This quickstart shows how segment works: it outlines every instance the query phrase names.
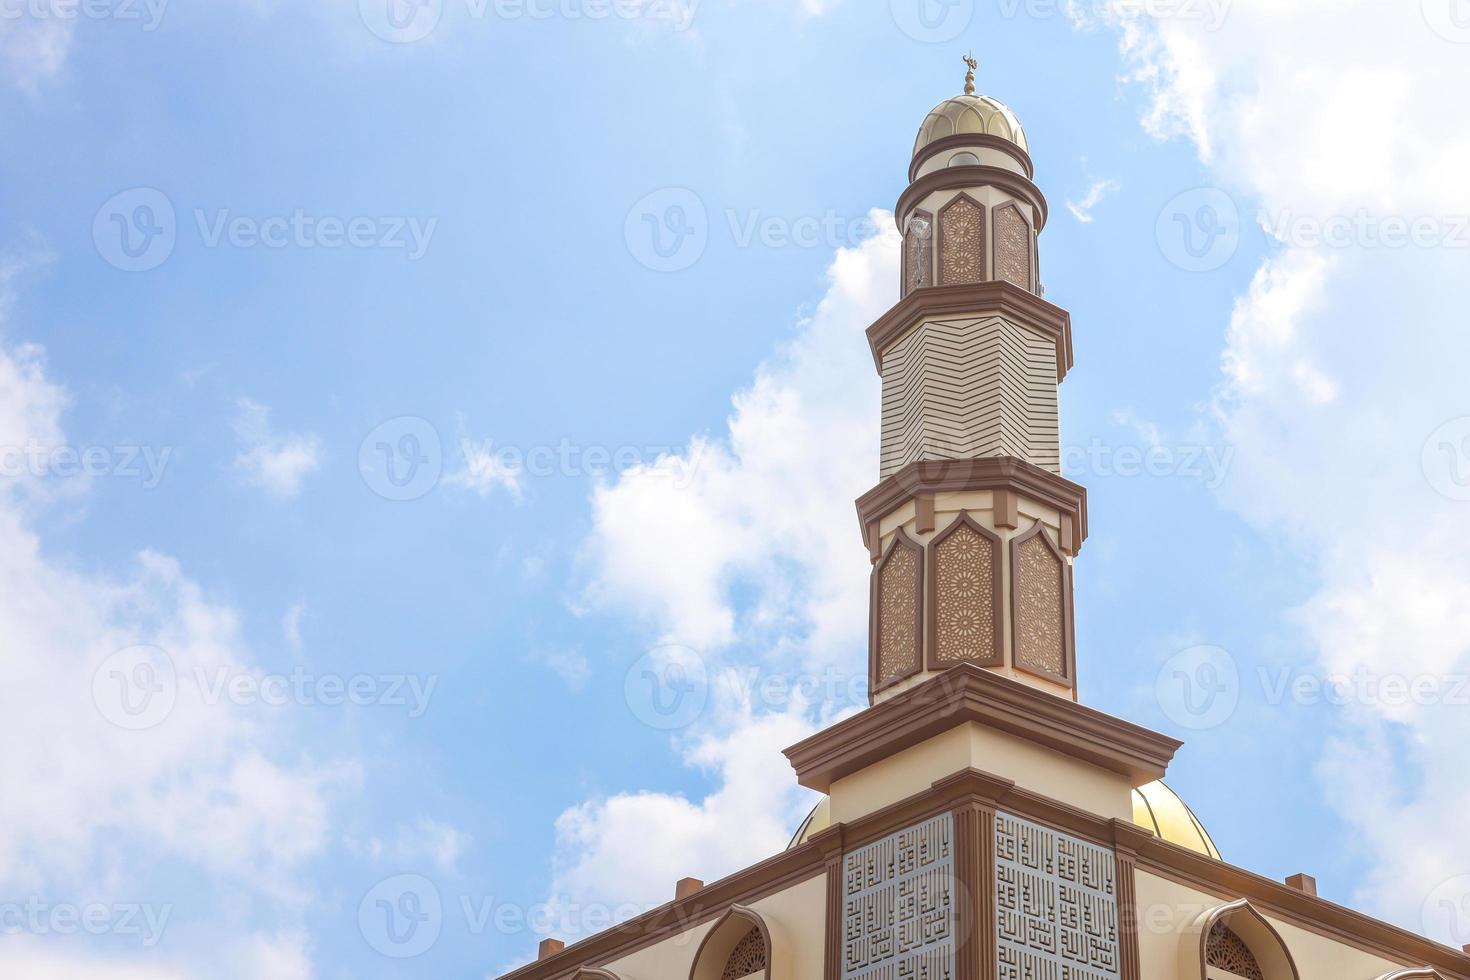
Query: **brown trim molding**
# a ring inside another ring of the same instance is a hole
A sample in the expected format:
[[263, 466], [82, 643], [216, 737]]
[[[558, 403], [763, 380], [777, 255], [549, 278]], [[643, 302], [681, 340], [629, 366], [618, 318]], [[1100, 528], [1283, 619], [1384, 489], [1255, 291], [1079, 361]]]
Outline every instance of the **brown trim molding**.
[[980, 805], [967, 801], [952, 811], [954, 838], [954, 911], [956, 980], [978, 980], [983, 949], [978, 933], [984, 921], [977, 902], [984, 873], [979, 837]]
[[1099, 767], [1128, 776], [1137, 786], [1161, 778], [1181, 742], [973, 665], [960, 664], [806, 739], [785, 750], [802, 786], [828, 793], [833, 782], [957, 726], [974, 722], [1042, 745]]
[[[925, 556], [923, 547], [900, 528], [894, 535], [886, 551], [870, 572], [869, 691], [875, 694], [922, 672], [925, 658], [924, 647], [924, 620], [923, 609], [925, 597], [924, 579], [925, 567]], [[887, 678], [880, 677], [882, 626], [882, 578], [884, 571], [900, 547], [913, 554], [915, 563], [914, 594], [915, 598], [914, 621], [912, 625], [915, 646], [913, 668], [904, 673]]]
[[824, 953], [824, 980], [841, 980], [843, 954], [844, 912], [844, 878], [843, 855], [840, 848], [826, 858], [826, 911]]
[[972, 768], [935, 782], [930, 788], [846, 825], [839, 823], [813, 836], [808, 842], [712, 884], [685, 901], [665, 905], [577, 943], [543, 961], [533, 962], [504, 976], [503, 980], [562, 980], [587, 963], [607, 963], [675, 935], [724, 913], [732, 903], [748, 904], [824, 873], [847, 849], [867, 843], [971, 801], [990, 811], [1003, 806], [1007, 812], [1135, 856], [1138, 870], [1173, 880], [1226, 901], [1244, 897], [1261, 911], [1333, 941], [1394, 961], [1428, 965], [1408, 968], [1407, 977], [1439, 976], [1443, 980], [1470, 980], [1470, 956], [1426, 938], [1166, 842], [1130, 821], [1109, 820], [1015, 786], [1013, 782]]
[[[1300, 980], [1300, 974], [1290, 950], [1278, 932], [1262, 914], [1244, 898], [1213, 910], [1196, 923], [1190, 925], [1191, 931], [1198, 926], [1198, 980], [1206, 980], [1208, 968], [1208, 936], [1217, 922], [1243, 916], [1250, 920], [1276, 947], [1275, 952], [1283, 958], [1291, 974], [1290, 978], [1274, 976], [1280, 971], [1265, 970], [1275, 980]], [[1262, 958], [1263, 950], [1258, 949], [1238, 930], [1226, 924], [1243, 941], [1258, 961]]]
[[[771, 980], [774, 951], [769, 928], [761, 915], [745, 905], [732, 904], [702, 939], [691, 964], [689, 980], [699, 980], [704, 957], [712, 941], [716, 943], [720, 962], [714, 965], [712, 971], [705, 971], [709, 980], [718, 980], [734, 947], [753, 928], [759, 931], [765, 946], [766, 967], [762, 976], [764, 980]], [[745, 924], [730, 938], [731, 933], [724, 927], [733, 922]]]
[[[994, 532], [978, 523], [964, 511], [941, 532], [926, 544], [927, 567], [925, 589], [926, 624], [924, 649], [926, 669], [933, 671], [942, 670], [960, 663], [971, 663], [981, 666], [1000, 666], [1004, 664], [1003, 627], [1004, 606], [1001, 593], [1003, 550], [1001, 538]], [[937, 653], [938, 631], [938, 548], [954, 533], [963, 527], [974, 531], [991, 546], [992, 576], [991, 604], [993, 620], [993, 656], [986, 658], [969, 658], [939, 662]], [[932, 515], [932, 496], [919, 497], [929, 500]]]
[[1121, 980], [1142, 980], [1139, 938], [1139, 920], [1136, 893], [1136, 862], [1132, 853], [1123, 848], [1115, 848], [1115, 871], [1117, 886], [1118, 932], [1120, 961], [1119, 966]]
[[1036, 219], [1033, 223], [1035, 232], [1039, 235], [1046, 223], [1048, 216], [1048, 207], [1044, 196], [1032, 180], [999, 167], [979, 165], [942, 168], [918, 178], [910, 183], [898, 200], [894, 213], [896, 221], [902, 222], [910, 211], [930, 194], [939, 191], [978, 186], [994, 186], [1033, 206]]
[[[1016, 670], [1072, 688], [1075, 699], [1077, 689], [1075, 644], [1073, 640], [1073, 591], [1070, 566], [1065, 555], [1042, 524], [1038, 521], [1030, 530], [1012, 538], [1008, 544], [1010, 560], [1010, 597], [1012, 632], [1012, 661]], [[1065, 674], [1059, 674], [1023, 664], [1020, 657], [1021, 601], [1021, 546], [1038, 535], [1059, 564], [1062, 612], [1063, 620], [1061, 626]]]
[[984, 282], [956, 285], [934, 285], [912, 290], [867, 328], [866, 334], [877, 371], [882, 374], [882, 353], [920, 321], [956, 315], [1000, 315], [1053, 341], [1057, 355], [1057, 380], [1060, 384], [1074, 363], [1070, 317], [1068, 312], [1031, 292], [1005, 280], [992, 280]]
[[1000, 150], [1012, 156], [1024, 167], [1027, 179], [1034, 179], [1034, 165], [1028, 152], [1013, 141], [990, 134], [953, 134], [926, 144], [913, 158], [908, 171], [908, 180], [913, 183], [920, 167], [931, 158], [949, 151], [976, 147]]
[[1031, 463], [1012, 457], [981, 457], [969, 459], [918, 461], [904, 466], [858, 498], [856, 502], [859, 523], [871, 550], [876, 544], [871, 535], [876, 533], [880, 519], [907, 501], [923, 494], [978, 490], [1011, 491], [1035, 500], [1059, 511], [1064, 519], [1071, 518], [1076, 529], [1073, 554], [1087, 537], [1087, 492], [1084, 487]]

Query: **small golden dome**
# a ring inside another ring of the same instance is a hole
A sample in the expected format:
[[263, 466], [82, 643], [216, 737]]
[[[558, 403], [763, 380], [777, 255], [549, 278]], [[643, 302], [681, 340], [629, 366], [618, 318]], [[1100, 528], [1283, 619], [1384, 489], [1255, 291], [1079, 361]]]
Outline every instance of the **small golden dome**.
[[805, 843], [813, 836], [831, 825], [830, 806], [830, 798], [824, 796], [817, 804], [799, 828], [788, 846], [788, 851]]
[[1152, 831], [1163, 840], [1218, 860], [1222, 860], [1217, 848], [1203, 825], [1185, 803], [1162, 781], [1156, 781], [1132, 790], [1133, 822]]
[[1029, 150], [1022, 126], [1013, 112], [1001, 102], [987, 96], [971, 95], [960, 95], [943, 102], [932, 110], [921, 125], [914, 148], [915, 156], [928, 145], [942, 138], [958, 134], [984, 134], [999, 137], [1015, 144], [1023, 150]]

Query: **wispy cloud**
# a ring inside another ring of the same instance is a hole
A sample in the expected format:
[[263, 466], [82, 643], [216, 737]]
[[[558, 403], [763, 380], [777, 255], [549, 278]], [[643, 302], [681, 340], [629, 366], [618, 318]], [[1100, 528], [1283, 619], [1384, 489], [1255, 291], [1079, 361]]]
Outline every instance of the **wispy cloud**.
[[319, 442], [315, 436], [274, 432], [270, 424], [269, 408], [243, 397], [237, 404], [237, 411], [232, 425], [240, 448], [233, 465], [246, 484], [261, 489], [269, 495], [281, 499], [293, 498], [299, 495], [304, 477], [319, 466]]
[[1085, 224], [1093, 222], [1092, 210], [1107, 197], [1120, 189], [1119, 181], [1111, 179], [1093, 179], [1080, 201], [1074, 201], [1069, 199], [1066, 203], [1069, 210], [1078, 221]]

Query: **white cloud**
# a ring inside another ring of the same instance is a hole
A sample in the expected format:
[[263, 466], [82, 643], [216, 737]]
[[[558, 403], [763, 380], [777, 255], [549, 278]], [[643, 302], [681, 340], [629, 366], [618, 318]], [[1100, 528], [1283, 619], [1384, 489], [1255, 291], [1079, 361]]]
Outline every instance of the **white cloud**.
[[291, 604], [282, 618], [282, 632], [287, 645], [292, 652], [301, 653], [303, 643], [301, 631], [302, 621], [308, 608], [304, 601], [298, 601]]
[[[758, 369], [751, 385], [733, 397], [733, 411], [720, 438], [695, 437], [681, 454], [630, 469], [593, 494], [594, 528], [586, 551], [593, 572], [587, 596], [593, 604], [635, 610], [665, 638], [711, 653], [740, 639], [748, 645], [764, 644], [778, 656], [792, 654], [790, 643], [801, 642], [803, 654], [823, 662], [849, 655], [866, 631], [865, 590], [868, 564], [853, 511], [840, 502], [853, 500], [877, 481], [879, 386], [863, 330], [896, 299], [897, 235], [880, 234], [855, 247], [840, 249], [828, 271], [828, 291], [792, 339]], [[893, 226], [890, 215], [875, 211], [871, 217], [879, 229]], [[755, 595], [753, 601], [737, 605], [736, 594]]]
[[571, 938], [606, 926], [595, 917], [606, 913], [620, 920], [673, 899], [675, 881], [686, 876], [712, 881], [771, 856], [786, 846], [811, 797], [799, 788], [781, 750], [811, 733], [813, 726], [800, 711], [756, 716], [746, 711], [726, 721], [724, 734], [697, 739], [683, 755], [685, 764], [713, 772], [720, 786], [697, 803], [678, 795], [649, 792], [624, 793], [588, 801], [564, 811], [557, 820], [552, 904], [560, 910], [557, 934]]
[[[1222, 499], [1264, 530], [1283, 534], [1314, 562], [1320, 585], [1295, 614], [1323, 672], [1431, 678], [1447, 696], [1456, 676], [1470, 675], [1470, 558], [1461, 545], [1470, 535], [1470, 504], [1451, 499], [1470, 460], [1470, 444], [1442, 424], [1470, 415], [1460, 366], [1467, 362], [1465, 247], [1386, 247], [1381, 234], [1387, 222], [1428, 218], [1448, 229], [1470, 210], [1470, 184], [1462, 177], [1470, 149], [1470, 112], [1443, 94], [1470, 86], [1470, 58], [1434, 30], [1419, 3], [1238, 0], [1215, 32], [1199, 22], [1114, 13], [1131, 76], [1152, 94], [1143, 125], [1157, 135], [1190, 138], [1217, 181], [1282, 239], [1231, 314], [1213, 414], [1237, 452]], [[1470, 715], [1449, 704], [1412, 705], [1366, 696], [1338, 714], [1339, 733], [1322, 756], [1322, 779], [1367, 852], [1371, 868], [1355, 902], [1414, 929], [1434, 929], [1421, 915], [1421, 903], [1445, 877], [1470, 866], [1470, 844], [1460, 819], [1470, 806], [1460, 748], [1470, 737]], [[1289, 229], [1302, 219], [1355, 228], [1334, 248], [1304, 240]]]
[[591, 676], [591, 663], [585, 655], [575, 650], [552, 650], [538, 655], [536, 660], [559, 676], [571, 691], [576, 692], [584, 690]]
[[1085, 224], [1093, 222], [1092, 211], [1103, 199], [1119, 190], [1120, 186], [1116, 180], [1110, 179], [1093, 179], [1081, 200], [1075, 202], [1069, 199], [1066, 203], [1069, 210], [1078, 221]]
[[319, 466], [319, 443], [315, 436], [276, 433], [271, 427], [269, 408], [245, 397], [237, 401], [237, 411], [232, 425], [240, 448], [233, 465], [246, 483], [280, 499], [294, 498], [299, 495], [304, 477]]
[[[866, 663], [851, 660], [865, 633], [868, 558], [850, 507], [843, 506], [877, 481], [879, 386], [863, 330], [896, 299], [897, 235], [882, 234], [835, 254], [825, 294], [791, 340], [757, 370], [751, 385], [737, 394], [722, 437], [695, 437], [681, 454], [630, 470], [594, 490], [592, 531], [587, 544], [590, 601], [602, 607], [635, 610], [661, 636], [699, 648], [710, 679], [710, 704], [700, 722], [681, 736], [683, 764], [710, 772], [717, 788], [699, 800], [658, 792], [621, 792], [569, 808], [557, 821], [552, 901], [563, 909], [558, 934], [571, 937], [606, 925], [590, 919], [601, 913], [620, 919], [669, 900], [679, 877], [716, 879], [781, 851], [814, 799], [798, 786], [782, 752], [846, 706], [808, 703], [799, 692], [780, 704], [760, 704], [760, 681], [775, 675], [809, 679], [836, 665], [861, 673]], [[874, 211], [875, 227], [892, 227], [891, 215]]]
[[463, 468], [445, 475], [444, 485], [468, 490], [483, 498], [488, 497], [499, 491], [507, 492], [517, 502], [523, 497], [523, 467], [509, 454], [496, 450], [492, 440], [477, 442], [461, 434], [460, 443]]
[[64, 65], [71, 45], [76, 16], [66, 16], [64, 0], [40, 0], [42, 2], [16, 6], [17, 16], [12, 16], [7, 7], [7, 15], [0, 19], [0, 67], [13, 85], [25, 92], [35, 94], [40, 86], [58, 75]]

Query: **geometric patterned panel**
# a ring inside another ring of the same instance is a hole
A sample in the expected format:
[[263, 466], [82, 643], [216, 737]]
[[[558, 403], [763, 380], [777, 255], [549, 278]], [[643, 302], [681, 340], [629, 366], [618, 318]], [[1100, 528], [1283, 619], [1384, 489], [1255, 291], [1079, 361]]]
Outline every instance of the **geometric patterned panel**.
[[1215, 922], [1207, 939], [1207, 964], [1212, 967], [1218, 967], [1247, 980], [1265, 980], [1263, 972], [1254, 955], [1244, 941], [1223, 922]]
[[934, 650], [936, 660], [941, 663], [991, 660], [999, 654], [996, 639], [996, 557], [997, 545], [964, 522], [960, 522], [935, 545], [933, 597], [935, 621]]
[[994, 218], [996, 226], [996, 254], [997, 278], [1008, 281], [1030, 291], [1032, 276], [1031, 264], [1032, 242], [1030, 229], [1020, 211], [1013, 205], [1007, 205], [995, 211]]
[[721, 980], [738, 980], [764, 972], [767, 968], [768, 958], [764, 936], [758, 928], [752, 927], [748, 933], [740, 940], [732, 951], [722, 973]]
[[984, 248], [985, 234], [985, 209], [967, 197], [960, 196], [940, 210], [940, 229], [941, 241], [940, 262], [943, 285], [977, 283], [986, 279]]
[[1019, 666], [1058, 677], [1067, 677], [1065, 622], [1066, 613], [1065, 574], [1063, 563], [1048, 545], [1047, 531], [1043, 530], [1016, 546], [1017, 582], [1013, 583], [1016, 604], [1015, 641], [1015, 658]]
[[955, 980], [954, 848], [953, 816], [946, 813], [844, 855], [842, 980]]
[[1115, 855], [1112, 851], [998, 811], [995, 821], [998, 980], [1120, 980], [1120, 957]]
[[876, 677], [880, 684], [905, 677], [917, 671], [920, 665], [921, 636], [918, 619], [921, 599], [920, 585], [922, 568], [921, 551], [901, 539], [891, 550], [877, 571], [878, 633], [876, 639], [877, 663]]

